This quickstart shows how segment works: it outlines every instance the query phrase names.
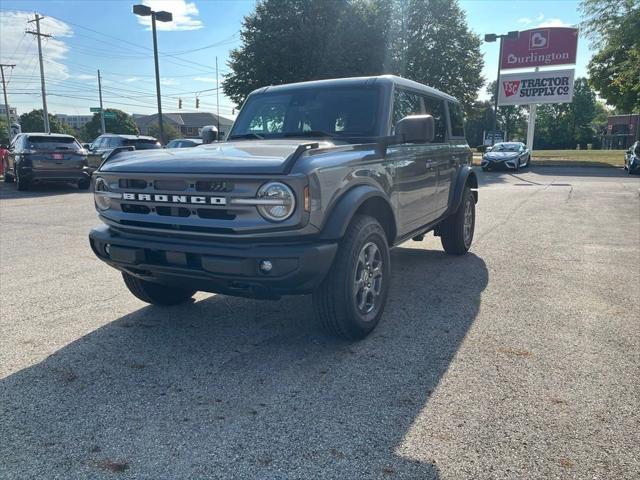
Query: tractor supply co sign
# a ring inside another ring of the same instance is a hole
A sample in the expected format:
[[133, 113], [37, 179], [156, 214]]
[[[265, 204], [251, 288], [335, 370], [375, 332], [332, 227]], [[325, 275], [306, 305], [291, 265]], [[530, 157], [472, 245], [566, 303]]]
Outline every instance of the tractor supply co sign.
[[570, 103], [572, 100], [574, 80], [574, 69], [561, 70], [506, 74], [500, 76], [500, 88], [498, 102], [499, 106], [510, 105], [541, 104], [550, 103]]
[[501, 69], [509, 69], [556, 65], [576, 64], [576, 60], [578, 36], [578, 28], [550, 27], [521, 31], [518, 39], [511, 40], [506, 37], [503, 41], [500, 65]]

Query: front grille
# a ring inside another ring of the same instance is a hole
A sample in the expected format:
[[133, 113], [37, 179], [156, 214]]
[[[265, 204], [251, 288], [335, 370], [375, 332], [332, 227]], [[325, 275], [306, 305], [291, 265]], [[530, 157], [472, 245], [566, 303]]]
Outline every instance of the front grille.
[[184, 217], [188, 217], [191, 215], [191, 211], [187, 208], [181, 207], [158, 206], [154, 209], [158, 215], [165, 216]]
[[150, 208], [144, 205], [130, 204], [121, 204], [121, 208], [123, 212], [130, 213], [145, 214], [149, 214], [151, 210], [150, 209]]
[[181, 180], [156, 180], [154, 183], [154, 187], [156, 190], [179, 191], [185, 191], [188, 187], [188, 182]]
[[234, 230], [230, 228], [210, 227], [195, 226], [176, 224], [167, 224], [150, 222], [146, 222], [127, 220], [122, 220], [119, 224], [126, 226], [159, 229], [173, 231], [196, 232], [204, 233], [233, 234]]
[[138, 179], [120, 179], [118, 183], [119, 183], [119, 188], [124, 189], [144, 189], [148, 186], [146, 180]]
[[234, 189], [234, 185], [232, 182], [224, 181], [196, 181], [196, 191], [201, 192], [230, 192]]

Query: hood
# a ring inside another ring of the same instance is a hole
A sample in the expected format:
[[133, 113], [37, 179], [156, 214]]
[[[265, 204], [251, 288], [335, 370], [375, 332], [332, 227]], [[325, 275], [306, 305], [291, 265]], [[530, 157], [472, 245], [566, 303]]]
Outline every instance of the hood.
[[232, 173], [241, 174], [282, 174], [286, 160], [293, 154], [299, 145], [307, 143], [319, 143], [321, 147], [332, 147], [332, 143], [316, 139], [295, 138], [278, 140], [247, 140], [217, 143], [182, 149], [162, 149], [128, 152], [122, 152], [99, 169], [103, 172], [143, 173], [227, 174]]
[[518, 156], [519, 152], [489, 152], [485, 154], [486, 159], [487, 158], [500, 159], [504, 159]]

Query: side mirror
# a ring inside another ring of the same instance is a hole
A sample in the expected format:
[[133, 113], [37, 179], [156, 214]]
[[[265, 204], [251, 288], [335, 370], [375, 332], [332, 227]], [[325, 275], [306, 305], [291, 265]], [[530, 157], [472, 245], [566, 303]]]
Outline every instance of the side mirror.
[[206, 126], [202, 128], [201, 137], [203, 141], [203, 144], [207, 144], [212, 143], [218, 141], [218, 129], [214, 126]]
[[92, 148], [91, 144], [87, 143], [83, 143], [82, 146], [83, 148], [87, 150], [91, 150]]
[[433, 142], [435, 135], [435, 123], [433, 117], [430, 115], [411, 115], [401, 119], [396, 125], [396, 136], [400, 139], [402, 143], [428, 143]]

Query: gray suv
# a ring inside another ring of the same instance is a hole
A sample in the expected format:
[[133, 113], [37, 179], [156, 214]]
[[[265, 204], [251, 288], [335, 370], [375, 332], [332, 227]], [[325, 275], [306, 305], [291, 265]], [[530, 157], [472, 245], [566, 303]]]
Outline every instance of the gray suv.
[[99, 258], [122, 272], [126, 286], [136, 297], [151, 304], [172, 305], [187, 301], [197, 290], [256, 298], [276, 298], [290, 294], [313, 294], [314, 309], [322, 326], [331, 334], [351, 339], [363, 338], [376, 327], [383, 313], [391, 279], [389, 249], [409, 239], [420, 240], [430, 230], [440, 237], [445, 251], [458, 256], [467, 252], [473, 239], [477, 194], [477, 178], [471, 167], [472, 154], [465, 140], [461, 107], [455, 98], [423, 85], [394, 76], [326, 80], [260, 88], [247, 97], [226, 142], [186, 149], [118, 153], [94, 172], [95, 204], [103, 224], [90, 232], [91, 247]]

